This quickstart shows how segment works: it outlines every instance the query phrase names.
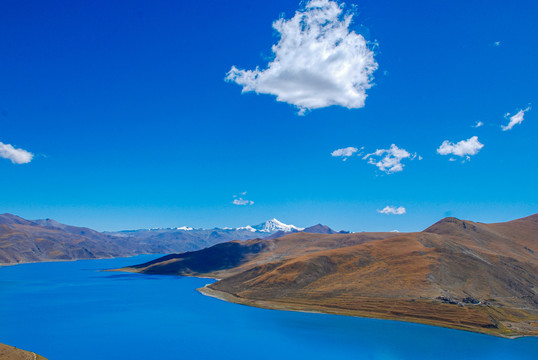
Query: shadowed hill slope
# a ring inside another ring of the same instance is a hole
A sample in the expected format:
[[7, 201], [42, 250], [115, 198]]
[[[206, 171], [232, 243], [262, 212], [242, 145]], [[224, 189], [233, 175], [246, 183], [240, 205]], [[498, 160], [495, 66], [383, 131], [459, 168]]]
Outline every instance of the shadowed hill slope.
[[213, 271], [225, 270], [233, 268], [249, 260], [253, 255], [263, 251], [266, 245], [258, 241], [246, 241], [242, 243], [237, 241], [219, 244], [203, 250], [178, 254], [169, 255], [141, 265], [133, 266], [134, 269], [143, 268], [145, 273], [152, 274], [172, 273], [185, 275], [192, 274], [198, 274]]
[[[318, 311], [412, 321], [470, 330], [505, 336], [538, 335], [538, 257], [538, 215], [503, 223], [485, 224], [449, 218], [443, 219], [422, 232], [410, 233], [307, 234], [298, 233], [271, 240], [252, 240], [226, 249], [240, 253], [258, 245], [257, 251], [241, 257], [235, 264], [208, 266], [202, 271], [189, 267], [189, 263], [179, 258], [166, 260], [166, 269], [160, 268], [160, 260], [125, 269], [143, 273], [211, 276], [222, 279], [201, 291], [233, 301], [263, 307]], [[212, 251], [212, 258], [217, 258], [219, 250], [214, 247], [194, 253], [180, 255], [192, 262], [201, 262]]]

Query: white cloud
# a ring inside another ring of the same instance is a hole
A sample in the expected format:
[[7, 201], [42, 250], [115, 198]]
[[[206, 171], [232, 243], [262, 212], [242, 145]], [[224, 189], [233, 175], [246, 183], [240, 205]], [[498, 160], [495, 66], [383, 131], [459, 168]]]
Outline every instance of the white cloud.
[[[233, 195], [234, 199], [231, 204], [243, 206], [246, 205], [253, 205], [254, 203], [254, 202], [250, 200], [244, 199], [240, 196], [236, 195]], [[248, 193], [246, 191], [239, 193], [243, 196], [244, 196]]]
[[19, 148], [15, 148], [11, 145], [0, 142], [0, 157], [11, 160], [15, 164], [22, 164], [29, 163], [33, 158], [33, 154], [25, 150]]
[[244, 199], [240, 197], [236, 199], [234, 199], [232, 203], [235, 205], [253, 205], [254, 203], [253, 201]]
[[494, 46], [498, 47], [499, 45], [500, 47], [501, 43], [500, 41], [496, 41], [495, 43], [494, 41]]
[[517, 124], [521, 124], [524, 119], [524, 114], [532, 108], [530, 106], [525, 109], [523, 109], [518, 112], [514, 115], [510, 117], [510, 113], [505, 114], [505, 118], [509, 117], [509, 121], [508, 125], [504, 126], [505, 125], [501, 125], [502, 130], [505, 131], [510, 130]]
[[238, 197], [240, 198], [234, 199], [232, 203], [235, 205], [253, 205], [254, 203], [253, 201], [241, 198], [242, 197]]
[[243, 86], [242, 92], [251, 92], [276, 95], [277, 101], [289, 103], [299, 108], [299, 114], [303, 114], [307, 110], [320, 108], [336, 105], [348, 108], [363, 108], [366, 97], [366, 90], [372, 86], [372, 74], [378, 67], [373, 54], [363, 36], [349, 29], [353, 14], [343, 15], [343, 6], [329, 0], [311, 0], [289, 20], [281, 18], [273, 23], [273, 27], [280, 35], [280, 41], [271, 47], [275, 57], [264, 70], [243, 70], [233, 66], [224, 79]]
[[362, 158], [364, 159], [368, 159], [368, 162], [378, 167], [382, 171], [386, 172], [388, 174], [401, 171], [403, 170], [404, 164], [402, 164], [402, 160], [408, 158], [412, 160], [418, 155], [412, 154], [404, 149], [399, 148], [393, 143], [389, 149], [377, 149], [376, 152], [367, 155]]
[[343, 148], [335, 150], [330, 154], [334, 157], [336, 157], [340, 156], [347, 157], [354, 155], [352, 154], [358, 151], [358, 149], [354, 147], [346, 147], [348, 148]]
[[400, 207], [391, 206], [387, 206], [381, 210], [377, 210], [377, 212], [384, 214], [388, 214], [401, 215], [406, 213], [406, 209], [404, 207], [400, 206]]
[[341, 160], [345, 161], [347, 160], [347, 158], [351, 156], [358, 151], [359, 151], [359, 149], [354, 147], [348, 147], [344, 148], [338, 149], [331, 153], [331, 156], [336, 157], [340, 157], [344, 158]]
[[485, 124], [481, 121], [477, 121], [473, 127], [476, 128], [483, 126]]
[[[470, 156], [475, 155], [482, 149], [484, 145], [478, 141], [477, 135], [468, 139], [460, 141], [456, 143], [452, 143], [447, 140], [446, 139], [436, 151], [441, 155], [455, 155], [461, 157], [465, 157], [465, 160], [470, 160]], [[452, 158], [449, 158], [450, 161], [456, 161]]]

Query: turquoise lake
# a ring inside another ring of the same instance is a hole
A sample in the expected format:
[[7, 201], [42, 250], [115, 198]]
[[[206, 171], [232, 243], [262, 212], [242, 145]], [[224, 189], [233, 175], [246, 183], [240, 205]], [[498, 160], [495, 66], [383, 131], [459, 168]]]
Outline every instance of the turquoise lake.
[[0, 342], [36, 352], [52, 360], [161, 359], [425, 359], [538, 359], [538, 338], [505, 339], [461, 331], [401, 322], [330, 315], [268, 310], [228, 303], [202, 295], [195, 290], [213, 280], [170, 276], [150, 276], [137, 274], [102, 272], [101, 269], [115, 268], [147, 261], [157, 256], [140, 256], [132, 258], [27, 264], [0, 268]]

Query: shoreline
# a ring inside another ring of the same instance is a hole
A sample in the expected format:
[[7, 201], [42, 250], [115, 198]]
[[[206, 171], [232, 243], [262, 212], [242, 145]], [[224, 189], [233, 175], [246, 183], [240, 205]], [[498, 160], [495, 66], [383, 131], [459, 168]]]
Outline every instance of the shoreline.
[[229, 293], [222, 291], [213, 289], [208, 286], [212, 284], [208, 284], [203, 287], [195, 289], [203, 295], [231, 303], [271, 310], [289, 311], [319, 314], [325, 314], [363, 318], [404, 322], [408, 323], [412, 323], [470, 332], [477, 334], [493, 336], [512, 340], [515, 339], [529, 337], [538, 337], [537, 335], [506, 335], [498, 332], [486, 331], [479, 331], [482, 329], [475, 328], [452, 326], [448, 324], [437, 323], [433, 321], [422, 321], [419, 319], [413, 318], [384, 316], [361, 311], [346, 310], [346, 311], [334, 308], [319, 306], [313, 310], [312, 306], [298, 304], [241, 298]]
[[49, 259], [34, 261], [28, 261], [12, 263], [0, 263], [0, 268], [6, 266], [12, 266], [28, 264], [44, 263], [61, 262], [85, 261], [88, 260], [104, 260], [111, 259], [126, 258], [139, 256], [150, 255], [156, 255], [163, 256], [163, 254], [151, 253], [140, 253], [142, 254], [137, 254], [121, 256], [102, 257], [88, 258], [66, 259]]

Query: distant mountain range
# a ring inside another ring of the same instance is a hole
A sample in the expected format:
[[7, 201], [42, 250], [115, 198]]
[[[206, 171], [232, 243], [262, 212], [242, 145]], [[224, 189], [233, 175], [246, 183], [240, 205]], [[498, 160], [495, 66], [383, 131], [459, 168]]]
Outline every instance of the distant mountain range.
[[280, 231], [285, 233], [303, 231], [304, 229], [293, 225], [289, 225], [281, 222], [275, 218], [274, 218], [257, 225], [249, 225], [241, 227], [231, 228], [231, 227], [204, 229], [206, 228], [195, 228], [187, 226], [172, 228], [156, 228], [148, 229], [126, 230], [115, 232], [105, 232], [105, 233], [117, 235], [121, 236], [125, 234], [130, 235], [134, 233], [145, 233], [158, 232], [162, 233], [169, 232], [195, 232], [218, 231], [224, 231], [228, 233], [236, 232], [240, 234], [247, 233], [256, 233], [260, 235], [272, 234]]
[[276, 235], [281, 236], [292, 232], [307, 231], [313, 232], [324, 231], [329, 228], [318, 225], [305, 229], [283, 223], [275, 219], [269, 220], [257, 225], [234, 228], [195, 229], [185, 226], [176, 228], [129, 230], [114, 232], [99, 232], [88, 228], [66, 225], [51, 219], [33, 220], [27, 220], [12, 214], [1, 214], [0, 219], [0, 264], [9, 264], [27, 262], [101, 258], [128, 256], [142, 254], [154, 254], [173, 253], [197, 250], [220, 243], [235, 240], [246, 240]]
[[456, 328], [509, 337], [528, 335], [538, 336], [538, 214], [504, 223], [485, 224], [452, 218], [445, 218], [421, 232], [409, 233], [373, 233], [331, 234], [332, 230], [319, 225], [315, 227], [316, 233], [299, 232], [272, 239], [260, 239], [222, 243], [202, 250], [171, 255], [121, 270], [151, 274], [184, 275], [210, 277], [222, 279], [200, 290], [204, 293], [234, 302], [268, 308], [323, 312], [409, 321]]

